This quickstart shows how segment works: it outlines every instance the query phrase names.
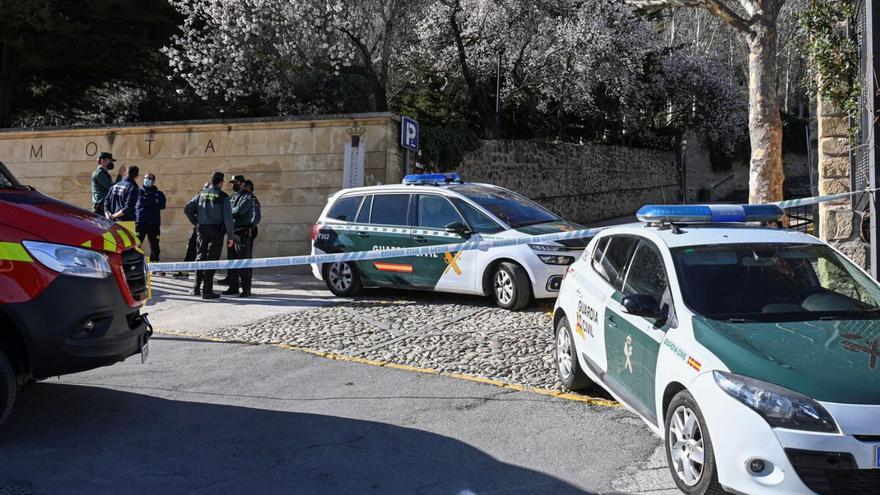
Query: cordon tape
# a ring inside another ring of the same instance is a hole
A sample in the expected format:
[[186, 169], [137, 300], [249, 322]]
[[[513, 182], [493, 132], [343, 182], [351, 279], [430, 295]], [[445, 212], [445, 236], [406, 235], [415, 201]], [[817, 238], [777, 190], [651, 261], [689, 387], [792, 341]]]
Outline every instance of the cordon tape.
[[[517, 238], [484, 240], [478, 233], [466, 242], [431, 246], [312, 255], [264, 258], [187, 262], [168, 262], [148, 263], [149, 272], [166, 271], [217, 270], [228, 269], [263, 268], [384, 259], [476, 250], [484, 251], [495, 248], [591, 237], [610, 227], [599, 227], [595, 228], [569, 231]], [[880, 188], [876, 188], [844, 193], [783, 201], [771, 203], [783, 209], [844, 199], [855, 194], [872, 193]]]

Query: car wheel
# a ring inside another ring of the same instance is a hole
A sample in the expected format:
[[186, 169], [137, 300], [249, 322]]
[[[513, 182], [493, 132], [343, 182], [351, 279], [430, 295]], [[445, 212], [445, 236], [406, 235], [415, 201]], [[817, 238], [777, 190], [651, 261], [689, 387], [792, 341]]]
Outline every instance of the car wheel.
[[362, 287], [361, 279], [358, 271], [354, 263], [344, 262], [324, 264], [324, 281], [329, 290], [335, 295], [341, 297], [348, 297], [356, 295], [361, 291]]
[[508, 262], [503, 262], [498, 265], [493, 275], [492, 282], [492, 290], [493, 297], [497, 305], [502, 308], [515, 311], [523, 308], [529, 303], [531, 296], [531, 283], [527, 272], [520, 266], [514, 263]]
[[581, 368], [577, 356], [577, 351], [575, 346], [573, 336], [567, 318], [562, 317], [556, 327], [556, 359], [557, 367], [561, 383], [566, 389], [574, 391], [582, 390], [592, 385], [592, 381], [589, 379]]
[[4, 352], [0, 350], [0, 425], [4, 422], [10, 414], [14, 404], [18, 386], [15, 372], [11, 363]]
[[665, 442], [668, 465], [675, 483], [683, 493], [696, 495], [712, 495], [725, 493], [718, 480], [713, 448], [706, 424], [700, 409], [692, 395], [688, 391], [684, 390], [674, 396], [667, 410], [665, 422]]

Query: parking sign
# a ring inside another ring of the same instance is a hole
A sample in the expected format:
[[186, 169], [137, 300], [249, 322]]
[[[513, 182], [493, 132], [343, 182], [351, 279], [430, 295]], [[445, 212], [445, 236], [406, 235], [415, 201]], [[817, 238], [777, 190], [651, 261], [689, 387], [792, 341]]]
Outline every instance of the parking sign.
[[418, 122], [415, 121], [403, 115], [401, 125], [401, 146], [412, 151], [419, 151], [419, 136], [420, 130]]

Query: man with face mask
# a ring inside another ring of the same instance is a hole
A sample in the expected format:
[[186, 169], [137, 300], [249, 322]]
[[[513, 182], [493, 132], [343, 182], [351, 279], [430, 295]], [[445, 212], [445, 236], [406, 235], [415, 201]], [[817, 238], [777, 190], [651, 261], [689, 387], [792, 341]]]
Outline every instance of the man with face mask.
[[[245, 180], [245, 175], [234, 175], [230, 182], [233, 192], [230, 196], [230, 202], [234, 204], [241, 190], [242, 185]], [[231, 278], [230, 277], [230, 272], [231, 271], [227, 270], [226, 276], [216, 282], [222, 285], [230, 285]], [[233, 259], [233, 248], [227, 248], [227, 259]]]
[[97, 161], [98, 165], [91, 177], [93, 207], [93, 211], [97, 214], [104, 216], [104, 201], [111, 187], [122, 180], [126, 173], [126, 165], [121, 165], [114, 183], [108, 171], [113, 170], [115, 164], [115, 160], [112, 154], [108, 152], [101, 152]]
[[[161, 212], [166, 206], [166, 198], [163, 192], [159, 190], [155, 183], [156, 179], [155, 174], [147, 173], [144, 177], [143, 186], [139, 191], [136, 209], [136, 234], [141, 245], [146, 237], [149, 241], [150, 247], [150, 262], [160, 262], [160, 238]], [[156, 272], [156, 275], [164, 275], [164, 272]]]

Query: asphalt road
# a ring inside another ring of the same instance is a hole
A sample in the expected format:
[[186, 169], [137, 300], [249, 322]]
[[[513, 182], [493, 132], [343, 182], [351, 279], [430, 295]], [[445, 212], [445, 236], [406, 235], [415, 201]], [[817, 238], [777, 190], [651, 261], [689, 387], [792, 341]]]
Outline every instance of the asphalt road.
[[617, 407], [600, 407], [444, 377], [330, 360], [273, 347], [220, 343], [157, 335], [152, 342], [149, 362], [142, 366], [137, 356], [119, 365], [33, 384], [24, 391], [10, 419], [0, 430], [0, 494], [59, 493], [404, 493], [408, 494], [571, 493], [658, 492], [672, 485], [659, 454], [658, 442], [635, 416]]

